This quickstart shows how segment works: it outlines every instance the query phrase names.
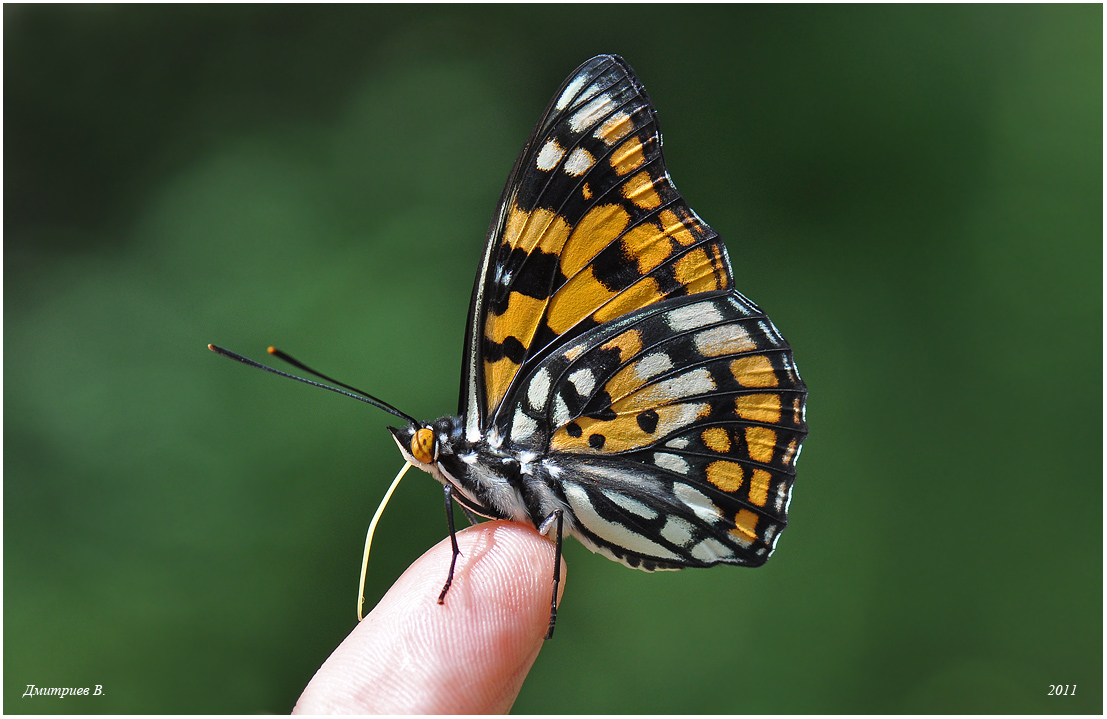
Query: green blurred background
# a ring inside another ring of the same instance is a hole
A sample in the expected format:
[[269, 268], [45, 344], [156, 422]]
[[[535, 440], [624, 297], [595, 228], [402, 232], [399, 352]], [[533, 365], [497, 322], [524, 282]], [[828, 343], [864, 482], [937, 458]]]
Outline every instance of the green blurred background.
[[[568, 545], [569, 578], [556, 638], [545, 646], [514, 708], [516, 712], [1102, 712], [1102, 7], [869, 7], [464, 6], [444, 7], [31, 7], [4, 5], [4, 709], [9, 712], [287, 712], [320, 663], [354, 626], [354, 594], [365, 526], [401, 459], [385, 429], [387, 414], [237, 365], [205, 350], [214, 341], [262, 359], [272, 343], [425, 419], [455, 411], [466, 306], [488, 221], [514, 158], [559, 82], [590, 55], [618, 51], [635, 67], [660, 111], [671, 173], [693, 207], [729, 242], [738, 287], [762, 305], [788, 337], [810, 389], [809, 428], [787, 532], [767, 567], [645, 575]], [[439, 485], [419, 474], [401, 486], [378, 531], [367, 599], [377, 600], [405, 566], [445, 535]], [[104, 686], [104, 697], [22, 699], [26, 686]], [[1047, 697], [1050, 684], [1078, 685], [1075, 697]]]

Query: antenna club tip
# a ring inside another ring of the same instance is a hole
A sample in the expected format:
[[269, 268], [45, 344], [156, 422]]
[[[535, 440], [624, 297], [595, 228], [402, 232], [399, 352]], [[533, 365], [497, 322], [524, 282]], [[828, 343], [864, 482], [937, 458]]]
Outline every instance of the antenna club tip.
[[214, 344], [208, 342], [207, 347], [210, 351], [216, 352], [216, 348]]
[[272, 355], [276, 355], [278, 351], [277, 348], [273, 347], [274, 346], [270, 346], [267, 348], [267, 352]]

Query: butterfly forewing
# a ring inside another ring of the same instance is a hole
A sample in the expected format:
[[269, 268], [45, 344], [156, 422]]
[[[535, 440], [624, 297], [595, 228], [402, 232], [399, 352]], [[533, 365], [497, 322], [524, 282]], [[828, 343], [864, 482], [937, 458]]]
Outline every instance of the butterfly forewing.
[[470, 355], [480, 363], [467, 373], [472, 386], [468, 396], [481, 406], [469, 409], [467, 426], [485, 428], [499, 421], [494, 418], [523, 366], [539, 360], [552, 347], [594, 327], [669, 297], [729, 288], [731, 279], [725, 248], [714, 232], [693, 213], [674, 187], [665, 168], [656, 114], [638, 79], [624, 62], [612, 56], [598, 56], [578, 69], [560, 89], [521, 155], [503, 198], [474, 297], [473, 315], [482, 331], [469, 337]]

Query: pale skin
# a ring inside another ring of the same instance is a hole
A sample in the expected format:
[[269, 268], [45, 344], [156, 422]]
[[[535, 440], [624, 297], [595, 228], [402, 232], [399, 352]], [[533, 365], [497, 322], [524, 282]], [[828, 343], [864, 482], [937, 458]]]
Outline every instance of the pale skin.
[[[456, 533], [460, 551], [453, 582], [443, 605], [437, 603], [451, 558], [450, 541], [446, 538], [414, 562], [320, 668], [299, 699], [293, 713], [389, 714], [506, 713], [515, 701], [524, 680], [543, 645], [549, 619], [554, 557], [554, 545], [529, 526], [503, 521], [482, 523]], [[560, 588], [564, 589], [566, 568], [562, 561]]]

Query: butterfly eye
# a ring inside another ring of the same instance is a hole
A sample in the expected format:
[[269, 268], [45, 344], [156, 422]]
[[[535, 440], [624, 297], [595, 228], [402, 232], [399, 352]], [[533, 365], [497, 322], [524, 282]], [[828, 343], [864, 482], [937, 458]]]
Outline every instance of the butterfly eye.
[[411, 445], [411, 452], [413, 457], [419, 462], [425, 464], [429, 464], [433, 462], [435, 458], [435, 440], [433, 431], [425, 427], [416, 431], [412, 438]]

